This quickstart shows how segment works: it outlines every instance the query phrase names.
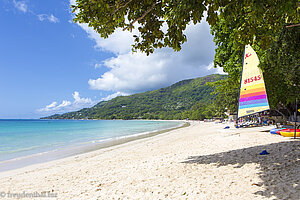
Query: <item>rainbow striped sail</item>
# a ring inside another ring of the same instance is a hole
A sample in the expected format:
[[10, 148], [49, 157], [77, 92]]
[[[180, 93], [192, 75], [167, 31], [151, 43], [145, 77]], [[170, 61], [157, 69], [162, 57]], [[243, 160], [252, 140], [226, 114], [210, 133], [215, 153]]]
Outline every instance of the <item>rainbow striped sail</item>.
[[259, 59], [258, 59], [257, 55], [250, 45], [246, 45], [245, 47], [243, 63], [241, 82], [240, 90], [239, 103], [238, 114], [238, 118], [256, 113], [270, 109], [269, 106], [266, 91], [263, 75], [262, 71], [257, 67], [259, 63]]

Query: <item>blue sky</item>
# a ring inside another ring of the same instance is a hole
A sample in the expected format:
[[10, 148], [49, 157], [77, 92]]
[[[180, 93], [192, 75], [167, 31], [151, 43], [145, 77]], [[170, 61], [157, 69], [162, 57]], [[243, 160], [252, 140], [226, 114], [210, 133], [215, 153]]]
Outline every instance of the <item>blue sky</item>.
[[183, 51], [176, 53], [169, 49], [164, 49], [157, 51], [152, 55], [148, 57], [141, 53], [132, 54], [130, 50], [132, 41], [132, 33], [117, 30], [109, 39], [103, 40], [90, 28], [83, 24], [73, 24], [69, 1], [53, 0], [49, 1], [31, 0], [20, 1], [16, 0], [1, 0], [0, 5], [0, 24], [1, 28], [0, 37], [0, 95], [0, 118], [36, 118], [56, 113], [61, 113], [91, 106], [102, 100], [107, 100], [119, 95], [126, 95], [164, 87], [183, 79], [193, 78], [221, 71], [210, 67], [213, 59], [214, 47], [208, 25], [204, 22], [195, 26], [191, 25], [187, 30], [188, 43], [184, 45]]

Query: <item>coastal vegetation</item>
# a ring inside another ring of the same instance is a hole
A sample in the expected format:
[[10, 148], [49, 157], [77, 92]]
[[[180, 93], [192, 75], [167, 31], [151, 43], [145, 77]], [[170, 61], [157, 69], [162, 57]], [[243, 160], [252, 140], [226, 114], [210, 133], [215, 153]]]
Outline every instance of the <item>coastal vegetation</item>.
[[226, 79], [227, 75], [220, 75], [216, 74], [194, 79], [184, 80], [165, 88], [127, 96], [120, 96], [108, 101], [102, 101], [90, 108], [85, 108], [79, 111], [53, 115], [43, 119], [169, 119], [167, 120], [176, 119], [197, 119], [202, 120], [206, 118], [210, 118], [216, 116], [220, 117], [224, 115], [224, 111], [214, 104], [216, 95], [210, 94], [214, 91], [214, 87], [208, 85], [208, 83], [220, 80]]
[[[214, 36], [214, 41], [217, 47], [214, 62], [215, 67], [222, 67], [224, 72], [228, 73], [228, 79], [218, 81], [210, 85], [215, 87], [216, 103], [219, 109], [229, 108], [233, 113], [237, 111], [238, 92], [240, 83], [244, 46], [250, 44], [257, 53], [260, 60], [260, 67], [264, 73], [264, 77], [271, 109], [275, 110], [280, 114], [290, 116], [295, 109], [295, 100], [300, 98], [300, 59], [299, 55], [300, 33], [300, 5], [298, 0], [279, 0], [251, 1], [229, 0], [188, 0], [184, 1], [170, 0], [163, 0], [145, 1], [131, 0], [127, 1], [119, 0], [112, 1], [76, 0], [76, 5], [72, 6], [75, 17], [74, 21], [80, 23], [86, 23], [104, 38], [109, 37], [116, 29], [121, 28], [125, 31], [137, 30], [140, 34], [134, 35], [135, 39], [133, 46], [133, 51], [141, 51], [147, 54], [153, 53], [156, 48], [171, 47], [176, 51], [180, 51], [183, 43], [187, 41], [184, 31], [190, 23], [196, 24], [201, 22], [205, 12], [207, 16], [206, 21], [211, 25], [211, 32]], [[281, 110], [287, 111], [283, 114]]]
[[[233, 14], [229, 14], [230, 6], [222, 8], [224, 14], [220, 14], [215, 24], [211, 26], [211, 31], [214, 36], [214, 41], [217, 47], [213, 65], [223, 67], [223, 71], [228, 73], [229, 78], [212, 84], [217, 87], [215, 92], [219, 94], [217, 98], [223, 99], [221, 106], [227, 107], [231, 110], [237, 110], [237, 105], [243, 58], [243, 51], [246, 44], [250, 44], [256, 52], [260, 61], [259, 68], [263, 70], [270, 108], [285, 117], [292, 115], [295, 110], [295, 102], [296, 98], [300, 99], [300, 56], [299, 52], [300, 36], [300, 24], [294, 25], [290, 23], [294, 20], [300, 22], [299, 12], [296, 12], [297, 4], [293, 1], [286, 1], [279, 5], [277, 1], [272, 5], [261, 3], [261, 6], [268, 10], [269, 8], [269, 13], [266, 13], [259, 9], [254, 11], [255, 4], [245, 7], [245, 3], [241, 3], [241, 7]], [[289, 7], [290, 13], [284, 12], [284, 7]], [[293, 12], [294, 18], [291, 18]]]

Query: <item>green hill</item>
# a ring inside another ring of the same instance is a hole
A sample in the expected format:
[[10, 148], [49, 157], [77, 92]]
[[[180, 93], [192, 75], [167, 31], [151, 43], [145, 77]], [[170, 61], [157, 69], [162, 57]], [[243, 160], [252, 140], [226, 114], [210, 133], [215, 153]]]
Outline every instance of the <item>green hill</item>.
[[206, 115], [212, 115], [210, 111], [208, 110], [216, 97], [210, 94], [215, 89], [205, 84], [208, 82], [212, 82], [226, 78], [226, 75], [221, 75], [215, 74], [194, 79], [184, 80], [174, 84], [168, 87], [152, 91], [130, 95], [131, 96], [120, 96], [108, 101], [103, 101], [90, 108], [85, 108], [75, 112], [71, 112], [63, 114], [56, 114], [43, 119], [173, 119], [198, 118], [211, 117]]

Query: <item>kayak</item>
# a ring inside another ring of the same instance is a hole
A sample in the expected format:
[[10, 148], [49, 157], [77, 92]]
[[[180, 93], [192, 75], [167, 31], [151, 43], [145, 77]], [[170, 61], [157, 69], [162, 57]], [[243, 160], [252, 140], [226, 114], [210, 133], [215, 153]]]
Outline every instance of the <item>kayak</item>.
[[271, 129], [270, 132], [272, 134], [277, 134], [277, 131], [279, 131], [283, 129], [286, 129], [284, 128], [273, 128], [275, 129]]
[[277, 129], [276, 134], [281, 135], [280, 132], [280, 130], [278, 130]]
[[[285, 137], [294, 137], [295, 131], [295, 129], [283, 129], [279, 131], [281, 133], [279, 134]], [[300, 129], [296, 129], [296, 137], [300, 137]]]

